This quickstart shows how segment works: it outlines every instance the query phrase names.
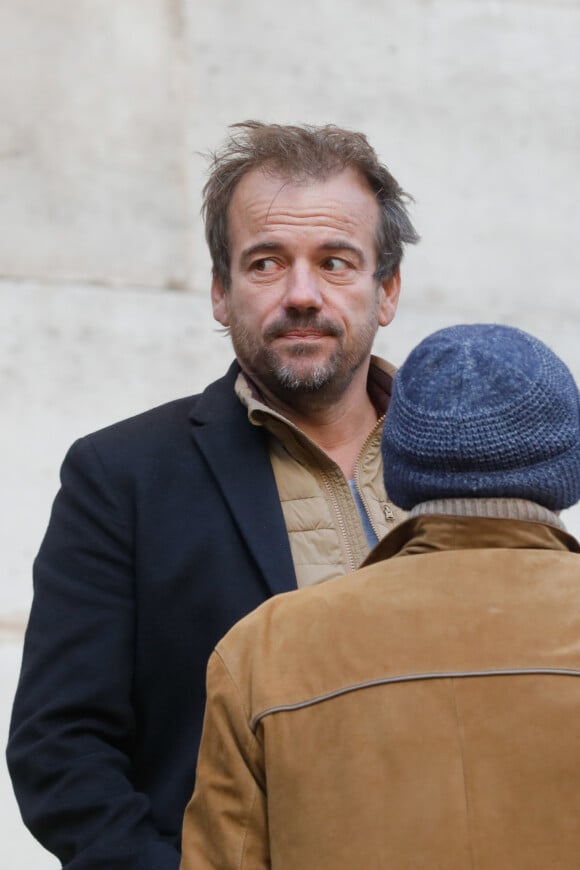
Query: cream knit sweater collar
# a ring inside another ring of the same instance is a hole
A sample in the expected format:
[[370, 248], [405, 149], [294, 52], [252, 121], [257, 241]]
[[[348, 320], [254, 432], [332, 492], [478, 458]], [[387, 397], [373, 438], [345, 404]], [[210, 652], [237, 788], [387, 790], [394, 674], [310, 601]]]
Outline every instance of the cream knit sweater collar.
[[409, 517], [425, 514], [430, 514], [515, 519], [546, 523], [565, 530], [565, 526], [556, 513], [534, 502], [524, 499], [502, 498], [446, 498], [419, 503], [409, 513]]

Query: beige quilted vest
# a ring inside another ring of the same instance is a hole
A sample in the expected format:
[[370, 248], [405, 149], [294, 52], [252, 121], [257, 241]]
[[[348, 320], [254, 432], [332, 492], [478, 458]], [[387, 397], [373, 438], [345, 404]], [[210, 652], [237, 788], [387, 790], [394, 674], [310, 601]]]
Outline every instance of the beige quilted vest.
[[[270, 434], [270, 455], [289, 538], [298, 586], [306, 586], [356, 569], [368, 555], [369, 547], [348, 482], [338, 465], [299, 429], [256, 397], [244, 375], [239, 375], [235, 392], [248, 409], [249, 419], [255, 425], [263, 425]], [[369, 434], [358, 457], [355, 470], [355, 481], [372, 527], [379, 540], [399, 522], [405, 518], [405, 514], [389, 501], [384, 488], [380, 447], [383, 420], [382, 416]], [[389, 385], [395, 368], [373, 356], [372, 367], [384, 376], [375, 378]], [[388, 393], [382, 397], [384, 406], [388, 403]]]

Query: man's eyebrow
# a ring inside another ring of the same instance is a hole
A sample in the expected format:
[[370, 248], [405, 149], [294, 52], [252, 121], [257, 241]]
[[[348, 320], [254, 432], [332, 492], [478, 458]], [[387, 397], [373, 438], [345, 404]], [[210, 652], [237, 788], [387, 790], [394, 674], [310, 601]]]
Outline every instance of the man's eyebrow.
[[330, 252], [347, 251], [353, 253], [362, 261], [365, 259], [364, 252], [361, 248], [347, 241], [339, 239], [326, 241], [320, 246], [320, 250]]
[[[358, 246], [343, 239], [329, 239], [318, 246], [318, 251], [328, 253], [349, 252], [358, 258], [360, 262], [365, 263], [365, 255], [363, 250]], [[240, 255], [240, 262], [246, 263], [257, 255], [272, 253], [276, 253], [284, 250], [284, 245], [276, 241], [263, 241], [252, 245], [242, 251]]]
[[242, 262], [247, 261], [257, 254], [273, 252], [278, 252], [284, 248], [279, 242], [271, 241], [266, 241], [257, 243], [241, 251], [240, 258]]

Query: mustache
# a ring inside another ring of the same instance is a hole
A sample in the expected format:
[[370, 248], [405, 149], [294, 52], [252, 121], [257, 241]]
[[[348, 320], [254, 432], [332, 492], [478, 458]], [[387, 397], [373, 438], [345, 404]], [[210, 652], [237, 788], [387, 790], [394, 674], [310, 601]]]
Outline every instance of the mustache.
[[334, 337], [342, 337], [343, 331], [339, 326], [329, 319], [308, 315], [285, 316], [274, 322], [264, 331], [264, 340], [269, 341], [275, 339], [295, 330], [309, 330]]

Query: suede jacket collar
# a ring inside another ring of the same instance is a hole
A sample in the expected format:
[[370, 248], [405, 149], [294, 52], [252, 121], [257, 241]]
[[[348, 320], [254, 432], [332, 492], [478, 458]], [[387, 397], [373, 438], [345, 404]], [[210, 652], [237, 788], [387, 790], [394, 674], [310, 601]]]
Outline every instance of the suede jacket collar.
[[363, 567], [395, 556], [414, 555], [446, 550], [474, 549], [489, 548], [566, 550], [580, 554], [580, 544], [571, 534], [554, 526], [542, 523], [518, 520], [461, 516], [420, 515], [404, 521], [378, 543], [365, 560]]

